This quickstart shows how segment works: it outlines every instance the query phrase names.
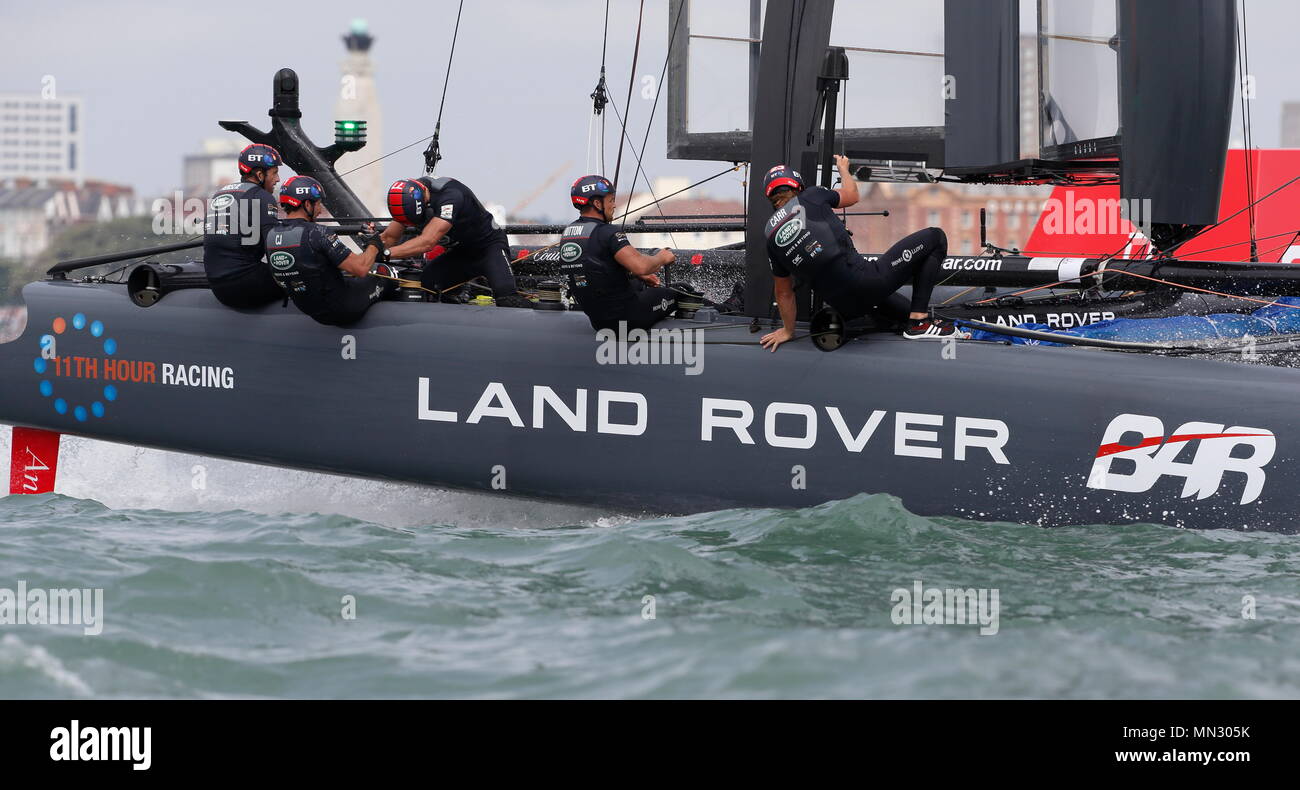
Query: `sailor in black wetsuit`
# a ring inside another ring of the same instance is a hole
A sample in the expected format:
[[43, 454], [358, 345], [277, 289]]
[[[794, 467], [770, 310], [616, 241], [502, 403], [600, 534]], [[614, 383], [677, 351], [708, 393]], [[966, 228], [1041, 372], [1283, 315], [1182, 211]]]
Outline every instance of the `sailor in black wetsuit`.
[[283, 293], [272, 278], [263, 260], [267, 235], [277, 222], [276, 199], [272, 193], [278, 181], [278, 167], [281, 163], [280, 155], [272, 146], [253, 144], [244, 148], [237, 159], [242, 181], [221, 187], [211, 198], [205, 224], [203, 256], [206, 273], [212, 291], [220, 302], [232, 308], [257, 308], [283, 299]]
[[[286, 211], [286, 218], [272, 230], [267, 241], [267, 255], [271, 274], [281, 289], [281, 298], [288, 297], [303, 312], [322, 324], [344, 326], [359, 320], [373, 303], [396, 291], [396, 272], [384, 264], [374, 265], [375, 260], [384, 250], [378, 234], [370, 236], [362, 254], [354, 254], [332, 233], [314, 222], [320, 212], [325, 190], [315, 179], [305, 176], [293, 176], [281, 188], [280, 201]], [[345, 279], [343, 271], [355, 276]]]
[[[565, 228], [560, 244], [561, 271], [569, 279], [569, 290], [596, 329], [617, 329], [619, 322], [626, 322], [628, 328], [646, 329], [677, 310], [677, 292], [661, 286], [655, 272], [676, 259], [671, 250], [663, 249], [649, 257], [631, 246], [625, 235], [610, 223], [615, 211], [615, 197], [612, 184], [602, 176], [588, 175], [578, 179], [571, 187], [571, 200], [580, 213], [580, 217]], [[641, 281], [634, 283], [630, 275]]]
[[[424, 288], [446, 295], [462, 284], [479, 277], [486, 278], [498, 306], [531, 307], [531, 303], [518, 293], [509, 262], [509, 244], [505, 233], [470, 189], [456, 179], [423, 177], [396, 181], [388, 191], [388, 207], [394, 219], [382, 232], [382, 239], [394, 259], [422, 256], [440, 245], [447, 251], [425, 263], [421, 283]], [[409, 241], [401, 242], [403, 227], [415, 227], [420, 235]]]
[[909, 325], [902, 335], [909, 339], [938, 339], [969, 336], [947, 321], [929, 316], [929, 302], [947, 252], [946, 234], [939, 228], [926, 228], [901, 239], [876, 261], [867, 261], [856, 251], [844, 225], [832, 209], [853, 206], [859, 198], [856, 182], [849, 170], [847, 157], [835, 156], [843, 186], [834, 190], [818, 187], [806, 189], [799, 173], [783, 165], [774, 166], [765, 176], [764, 190], [776, 211], [766, 225], [767, 247], [783, 328], [762, 337], [761, 344], [772, 351], [795, 335], [796, 305], [791, 275], [808, 284], [847, 321], [862, 316], [886, 302], [901, 286], [912, 283]]

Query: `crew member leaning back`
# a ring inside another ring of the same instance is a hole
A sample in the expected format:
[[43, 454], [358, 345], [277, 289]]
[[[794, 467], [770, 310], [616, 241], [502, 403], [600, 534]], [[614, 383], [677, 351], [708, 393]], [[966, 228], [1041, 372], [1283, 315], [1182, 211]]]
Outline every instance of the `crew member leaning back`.
[[795, 335], [796, 305], [793, 279], [808, 284], [846, 320], [861, 317], [886, 302], [893, 293], [906, 284], [912, 284], [909, 324], [902, 334], [906, 339], [939, 339], [968, 336], [948, 321], [930, 316], [929, 303], [947, 253], [947, 236], [937, 227], [926, 228], [905, 237], [872, 262], [857, 252], [843, 222], [832, 210], [850, 207], [859, 201], [859, 193], [846, 156], [834, 157], [843, 184], [838, 189], [806, 188], [799, 173], [784, 165], [776, 165], [765, 174], [764, 189], [775, 211], [765, 227], [768, 255], [774, 279], [774, 289], [783, 327], [760, 338], [763, 346], [773, 351]]

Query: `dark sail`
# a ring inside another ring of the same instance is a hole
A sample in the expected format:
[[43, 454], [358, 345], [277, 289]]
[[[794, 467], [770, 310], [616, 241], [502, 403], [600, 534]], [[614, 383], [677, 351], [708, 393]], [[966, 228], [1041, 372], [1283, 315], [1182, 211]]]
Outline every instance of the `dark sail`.
[[1019, 0], [944, 0], [944, 54], [947, 79], [944, 164], [948, 167], [983, 166], [1010, 162], [1019, 158]]
[[1230, 130], [1235, 69], [1234, 53], [1236, 22], [1233, 0], [1120, 0], [1121, 138], [1121, 198], [1151, 201], [1152, 242], [1166, 250], [1217, 219]]
[[772, 210], [762, 190], [762, 175], [774, 164], [785, 163], [801, 170], [807, 183], [814, 183], [816, 148], [806, 142], [809, 119], [813, 116], [817, 95], [817, 80], [829, 41], [834, 3], [830, 0], [771, 0], [767, 5], [754, 115], [751, 153], [752, 173], [749, 186], [749, 218], [746, 237], [747, 269], [745, 296], [746, 312], [756, 316], [767, 316], [772, 298], [772, 285], [763, 227]]

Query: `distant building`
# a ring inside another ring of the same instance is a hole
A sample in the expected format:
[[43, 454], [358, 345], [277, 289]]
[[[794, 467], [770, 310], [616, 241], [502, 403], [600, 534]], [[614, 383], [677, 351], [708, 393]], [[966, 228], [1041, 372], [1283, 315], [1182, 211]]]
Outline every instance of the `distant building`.
[[29, 180], [10, 180], [0, 182], [0, 259], [27, 260], [43, 252], [62, 227], [83, 222], [102, 222], [148, 214], [148, 206], [130, 187], [91, 181], [78, 186], [72, 181], [39, 183]]
[[[660, 204], [654, 204], [656, 197], [662, 198], [689, 186], [690, 180], [683, 178], [656, 178], [650, 191], [631, 194], [630, 202], [619, 208], [649, 206], [649, 208], [630, 214], [627, 219], [628, 226], [635, 226], [638, 220], [645, 218], [647, 226], [656, 221], [651, 218], [661, 216], [744, 215], [744, 203], [738, 199], [729, 200], [687, 195], [677, 198], [671, 198]], [[744, 231], [717, 233], [636, 233], [630, 239], [634, 245], [641, 248], [670, 247], [684, 249], [710, 248], [744, 241]], [[723, 219], [701, 220], [715, 224], [730, 221]], [[691, 220], [668, 220], [674, 224], [684, 224]], [[735, 221], [744, 222], [739, 216]]]
[[[375, 84], [373, 63], [369, 54], [375, 38], [369, 34], [367, 23], [359, 19], [353, 21], [350, 32], [342, 38], [348, 53], [341, 64], [340, 98], [336, 106], [335, 120], [363, 120], [367, 122], [367, 143], [360, 151], [345, 154], [337, 161], [336, 168], [340, 175], [383, 156], [382, 114]], [[386, 191], [389, 184], [384, 175], [384, 163], [380, 161], [368, 165], [343, 178], [373, 216], [387, 216]]]
[[186, 155], [183, 159], [182, 188], [186, 195], [198, 197], [207, 197], [220, 186], [238, 181], [239, 175], [236, 160], [238, 154], [248, 143], [241, 138], [232, 136], [226, 137], [204, 139], [201, 152]]
[[1300, 102], [1283, 102], [1282, 108], [1280, 148], [1300, 148]]
[[50, 188], [26, 187], [17, 189], [0, 189], [0, 258], [20, 261], [33, 258], [49, 246], [51, 235], [51, 225], [47, 215], [53, 211], [49, 208], [58, 190]]
[[988, 242], [1005, 248], [1024, 247], [1052, 191], [1052, 186], [1020, 187], [987, 185], [859, 183], [862, 200], [848, 212], [890, 210], [890, 217], [848, 217], [847, 225], [854, 234], [855, 247], [862, 253], [881, 253], [899, 239], [917, 230], [932, 226], [942, 228], [947, 235], [950, 255], [981, 255], [979, 213], [981, 208], [986, 209]]
[[40, 94], [0, 93], [0, 178], [28, 178], [38, 180], [59, 179], [81, 183], [84, 171], [84, 121], [81, 98], [43, 98]]

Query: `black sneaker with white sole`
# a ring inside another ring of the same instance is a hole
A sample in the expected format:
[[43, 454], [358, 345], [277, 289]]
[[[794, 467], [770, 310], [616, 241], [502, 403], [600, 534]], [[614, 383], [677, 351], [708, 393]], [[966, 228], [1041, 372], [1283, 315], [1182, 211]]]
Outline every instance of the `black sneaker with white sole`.
[[930, 317], [925, 319], [913, 320], [903, 333], [904, 338], [913, 340], [922, 339], [942, 340], [950, 338], [959, 339], [968, 339], [971, 334], [956, 327], [954, 323], [945, 319]]

